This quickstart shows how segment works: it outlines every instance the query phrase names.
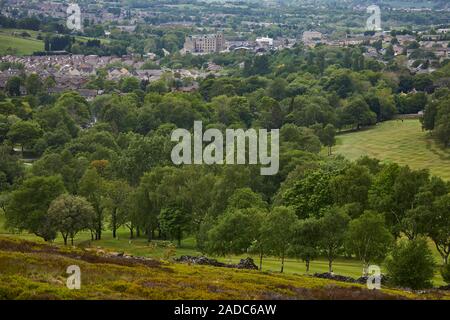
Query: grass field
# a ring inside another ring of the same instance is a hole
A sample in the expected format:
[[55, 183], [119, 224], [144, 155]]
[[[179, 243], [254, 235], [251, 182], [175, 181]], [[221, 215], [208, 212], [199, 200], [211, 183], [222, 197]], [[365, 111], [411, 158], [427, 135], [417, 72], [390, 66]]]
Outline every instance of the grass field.
[[404, 165], [408, 165], [412, 168], [417, 169], [429, 169], [432, 174], [440, 177], [446, 180], [450, 180], [450, 150], [443, 150], [429, 137], [429, 133], [422, 131], [419, 120], [412, 119], [410, 120], [394, 120], [381, 123], [374, 127], [357, 132], [345, 133], [337, 136], [337, 143], [333, 150], [333, 154], [340, 154], [351, 160], [355, 160], [361, 156], [367, 155], [388, 162], [395, 162]]
[[[0, 29], [0, 55], [10, 54], [21, 55], [30, 55], [38, 51], [44, 51], [44, 42], [41, 40], [37, 40], [36, 38], [40, 32], [36, 31], [19, 29]], [[76, 40], [83, 42], [94, 39], [89, 37], [76, 36]], [[111, 41], [108, 39], [99, 39], [103, 44], [107, 44]], [[30, 37], [22, 37], [19, 35], [23, 32], [29, 33]]]
[[10, 54], [23, 55], [29, 55], [37, 51], [44, 51], [44, 42], [36, 39], [37, 33], [32, 31], [25, 31], [31, 35], [31, 37], [21, 37], [17, 34], [20, 34], [21, 30], [11, 29], [0, 29], [0, 55]]

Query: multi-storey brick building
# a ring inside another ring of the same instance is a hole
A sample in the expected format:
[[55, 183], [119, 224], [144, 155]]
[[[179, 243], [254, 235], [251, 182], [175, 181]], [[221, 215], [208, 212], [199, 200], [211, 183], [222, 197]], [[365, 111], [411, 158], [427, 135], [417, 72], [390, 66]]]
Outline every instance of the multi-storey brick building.
[[217, 34], [198, 35], [190, 36], [186, 37], [184, 47], [184, 52], [197, 53], [206, 53], [219, 52], [225, 49], [225, 44], [224, 37], [222, 32], [218, 32]]

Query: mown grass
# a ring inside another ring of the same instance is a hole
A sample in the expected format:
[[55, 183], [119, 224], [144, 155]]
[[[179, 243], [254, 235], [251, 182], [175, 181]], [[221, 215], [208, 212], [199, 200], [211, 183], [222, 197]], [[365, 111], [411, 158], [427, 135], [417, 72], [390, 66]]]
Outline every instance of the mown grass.
[[[44, 51], [44, 41], [35, 38], [40, 34], [44, 37], [44, 34], [38, 31], [19, 29], [10, 29], [2, 28], [0, 31], [0, 55], [12, 54], [19, 55], [30, 55], [35, 52]], [[79, 36], [75, 36], [76, 40], [81, 42], [85, 42], [89, 40], [98, 39], [96, 38], [87, 37]], [[99, 39], [102, 44], [107, 44], [111, 41], [108, 39]], [[21, 34], [24, 33], [28, 33], [31, 37], [22, 37]]]
[[[37, 51], [44, 51], [44, 41], [36, 39], [37, 33], [32, 31], [12, 29], [0, 29], [0, 55], [10, 54], [21, 55], [30, 55]], [[22, 31], [28, 33], [32, 37], [22, 37], [19, 35]]]
[[[380, 291], [368, 291], [365, 286], [296, 275], [282, 275], [275, 273], [189, 265], [166, 262], [153, 262], [149, 265], [134, 263], [127, 258], [106, 260], [101, 256], [78, 249], [69, 249], [52, 246], [26, 242], [22, 240], [0, 237], [0, 299], [403, 299], [407, 298], [418, 299], [450, 299], [450, 295], [444, 292], [430, 291], [422, 294], [407, 292], [395, 289], [384, 288]], [[67, 275], [66, 270], [69, 265], [78, 265], [81, 270], [81, 290], [70, 290], [66, 288]]]
[[333, 154], [340, 154], [351, 160], [355, 160], [362, 156], [367, 155], [388, 162], [393, 162], [409, 166], [415, 169], [429, 169], [432, 174], [440, 177], [446, 180], [450, 180], [450, 149], [444, 150], [437, 145], [427, 132], [422, 131], [420, 121], [415, 119], [402, 120], [394, 120], [381, 123], [371, 128], [357, 132], [346, 133], [337, 136], [337, 143], [333, 150]]

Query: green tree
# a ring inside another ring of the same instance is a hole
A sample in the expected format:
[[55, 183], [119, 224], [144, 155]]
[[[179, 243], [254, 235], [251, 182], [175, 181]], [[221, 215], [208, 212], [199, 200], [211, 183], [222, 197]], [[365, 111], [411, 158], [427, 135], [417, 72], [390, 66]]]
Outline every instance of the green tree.
[[172, 239], [176, 239], [180, 247], [181, 241], [183, 234], [183, 232], [189, 230], [189, 224], [190, 218], [189, 213], [184, 210], [183, 208], [176, 205], [168, 205], [163, 208], [160, 212], [158, 219], [159, 225], [162, 233], [168, 235]]
[[383, 216], [374, 212], [366, 211], [365, 213], [355, 220], [350, 221], [345, 237], [345, 248], [350, 252], [355, 254], [362, 262], [364, 267], [363, 274], [367, 276], [367, 269], [371, 262], [379, 263], [384, 260], [394, 239], [385, 225]]
[[331, 274], [333, 271], [332, 264], [343, 245], [345, 237], [345, 233], [350, 219], [347, 214], [343, 213], [340, 209], [333, 207], [335, 208], [330, 208], [325, 211], [323, 217], [319, 219], [320, 229], [320, 234], [319, 247], [324, 253], [328, 260], [328, 264], [329, 266], [328, 270]]
[[65, 192], [64, 184], [60, 176], [50, 176], [48, 177], [31, 177], [27, 179], [15, 190], [11, 194], [10, 200], [7, 207], [6, 213], [6, 226], [21, 231], [26, 230], [42, 238], [47, 242], [56, 238], [56, 230], [48, 216], [48, 209], [52, 201]]
[[106, 205], [105, 199], [107, 190], [105, 181], [99, 174], [95, 168], [89, 168], [85, 173], [81, 179], [79, 183], [79, 187], [80, 195], [84, 196], [91, 204], [93, 206], [95, 213], [95, 217], [94, 222], [92, 226], [92, 230], [95, 235], [95, 240], [101, 240], [104, 218], [104, 212]]
[[38, 138], [42, 137], [42, 130], [39, 124], [35, 121], [18, 121], [11, 125], [10, 129], [7, 135], [10, 140], [14, 143], [20, 144], [23, 153], [24, 147], [32, 147]]
[[43, 86], [42, 82], [37, 74], [33, 73], [26, 78], [25, 85], [27, 92], [27, 94], [31, 95], [35, 95], [42, 91]]
[[309, 218], [304, 220], [300, 220], [295, 227], [290, 252], [295, 255], [301, 258], [305, 262], [306, 268], [306, 272], [309, 273], [310, 267], [310, 262], [316, 258], [319, 254], [320, 225], [318, 220], [315, 218]]
[[208, 240], [207, 251], [214, 254], [225, 256], [229, 254], [244, 254], [252, 245], [252, 244], [258, 237], [259, 230], [261, 226], [263, 217], [258, 210], [253, 208], [249, 209], [238, 209], [234, 208], [221, 215], [217, 223], [208, 233]]
[[94, 219], [95, 214], [91, 204], [85, 198], [64, 194], [52, 201], [48, 210], [49, 219], [52, 226], [54, 226], [61, 234], [64, 240], [64, 244], [67, 245], [67, 239], [70, 238], [72, 246], [75, 235], [79, 232], [90, 227]]
[[289, 248], [294, 232], [294, 228], [298, 220], [293, 208], [283, 207], [275, 207], [268, 215], [261, 228], [262, 235], [269, 251], [273, 254], [281, 259], [281, 274], [284, 270], [284, 266], [285, 258]]
[[408, 241], [404, 240], [394, 247], [391, 255], [386, 261], [387, 272], [393, 284], [404, 287], [408, 287], [415, 290], [432, 287], [431, 281], [434, 275], [434, 270], [435, 264], [432, 252], [428, 247], [426, 239], [419, 238], [417, 239]]
[[444, 264], [448, 264], [448, 258], [450, 254], [450, 193], [436, 199], [432, 206], [431, 213], [428, 217], [428, 234], [435, 244], [437, 250], [441, 256], [444, 262]]
[[341, 113], [340, 120], [343, 125], [350, 125], [358, 130], [359, 130], [361, 126], [370, 125], [375, 124], [376, 120], [376, 114], [372, 111], [370, 109], [368, 105], [363, 98], [356, 96], [358, 97], [351, 98], [348, 102], [343, 108]]
[[110, 218], [110, 226], [112, 230], [113, 238], [116, 238], [117, 229], [121, 226], [126, 223], [127, 219], [127, 211], [130, 210], [130, 196], [132, 192], [132, 189], [126, 181], [120, 180], [115, 180], [111, 181], [106, 181], [106, 205], [109, 210]]
[[22, 80], [21, 78], [17, 76], [12, 76], [14, 77], [9, 78], [6, 84], [5, 91], [11, 96], [20, 96], [21, 94], [21, 90]]

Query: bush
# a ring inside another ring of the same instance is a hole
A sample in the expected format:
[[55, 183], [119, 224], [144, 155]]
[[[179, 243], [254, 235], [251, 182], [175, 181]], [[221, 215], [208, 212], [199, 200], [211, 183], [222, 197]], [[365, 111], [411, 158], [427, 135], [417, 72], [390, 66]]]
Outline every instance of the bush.
[[392, 252], [391, 256], [387, 259], [386, 264], [389, 276], [392, 284], [403, 287], [408, 287], [412, 289], [419, 289], [428, 288], [432, 286], [431, 280], [434, 275], [435, 262], [431, 251], [425, 239], [418, 239], [410, 241], [403, 241], [396, 245]]
[[450, 264], [445, 264], [441, 269], [441, 274], [443, 279], [446, 283], [450, 285]]

